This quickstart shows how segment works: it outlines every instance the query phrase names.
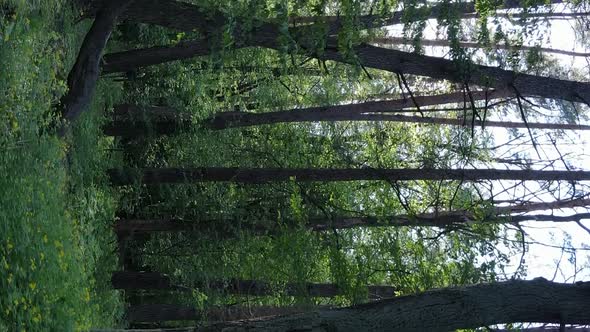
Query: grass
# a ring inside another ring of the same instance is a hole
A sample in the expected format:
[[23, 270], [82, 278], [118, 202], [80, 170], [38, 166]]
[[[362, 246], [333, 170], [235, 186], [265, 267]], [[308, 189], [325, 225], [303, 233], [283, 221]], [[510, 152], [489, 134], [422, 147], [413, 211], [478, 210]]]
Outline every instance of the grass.
[[74, 24], [75, 15], [66, 0], [0, 0], [0, 134], [0, 331], [82, 331], [94, 327], [115, 327], [123, 311], [119, 293], [109, 288], [110, 272], [116, 268], [117, 262], [114, 254], [115, 240], [111, 230], [117, 199], [105, 180], [104, 171], [113, 161], [108, 152], [111, 142], [99, 134], [103, 108], [110, 106], [121, 92], [119, 88], [111, 84], [99, 84], [92, 108], [76, 123], [71, 137], [60, 139], [49, 133], [56, 118], [54, 106], [66, 90], [65, 78], [88, 26], [84, 24]]

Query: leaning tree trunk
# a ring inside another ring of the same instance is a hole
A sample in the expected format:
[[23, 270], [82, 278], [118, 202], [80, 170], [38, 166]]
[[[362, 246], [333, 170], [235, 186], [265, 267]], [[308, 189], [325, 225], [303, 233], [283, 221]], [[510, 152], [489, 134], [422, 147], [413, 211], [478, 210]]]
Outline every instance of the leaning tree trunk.
[[558, 284], [539, 278], [531, 281], [521, 281], [517, 280], [497, 283], [433, 290], [420, 294], [401, 297], [340, 309], [322, 310], [286, 316], [214, 324], [196, 330], [200, 332], [235, 331], [247, 331], [252, 332], [272, 330], [276, 332], [299, 331], [336, 331], [340, 332], [357, 331], [396, 331], [411, 332], [434, 331], [448, 331], [493, 325], [520, 322], [558, 323], [569, 324], [590, 324], [590, 282], [571, 284]]
[[68, 121], [73, 121], [87, 108], [90, 103], [100, 71], [100, 63], [103, 50], [117, 21], [118, 16], [125, 10], [131, 0], [107, 0], [102, 2], [102, 5], [98, 11], [94, 22], [84, 39], [73, 67], [69, 73], [67, 79], [68, 92], [60, 99], [62, 117]]
[[[157, 25], [176, 30], [210, 32], [213, 28], [217, 28], [226, 21], [224, 16], [220, 13], [211, 16], [210, 10], [206, 12], [196, 5], [173, 0], [144, 0], [131, 4], [124, 14], [125, 20]], [[376, 15], [365, 15], [357, 18], [362, 28], [380, 28], [384, 26], [410, 22], [414, 20], [437, 19], [444, 11], [456, 11], [470, 18], [476, 13], [475, 3], [471, 2], [463, 2], [465, 3], [439, 4], [426, 9], [426, 16], [404, 17], [404, 11], [399, 11], [392, 13], [387, 17]], [[300, 22], [306, 25], [311, 23], [325, 25], [327, 34], [337, 34], [342, 25], [340, 16], [331, 17], [311, 18], [312, 21], [299, 18]], [[498, 9], [511, 9], [524, 7], [523, 1], [513, 0], [505, 0], [498, 3]], [[86, 16], [94, 15], [104, 0], [94, 0], [91, 6], [88, 6]], [[562, 0], [548, 0], [548, 4], [562, 3]], [[290, 23], [297, 24], [297, 18]]]
[[[352, 63], [396, 73], [424, 76], [467, 84], [477, 85], [495, 89], [512, 89], [516, 95], [528, 95], [545, 98], [559, 99], [568, 101], [590, 103], [590, 83], [571, 81], [518, 73], [513, 71], [470, 63], [459, 64], [453, 61], [440, 58], [376, 47], [364, 44], [354, 48], [355, 59]], [[105, 56], [105, 71], [131, 70], [136, 67], [135, 62], [143, 61], [143, 65], [155, 64], [192, 57], [191, 52], [195, 55], [203, 55], [203, 49], [208, 48], [206, 40], [197, 40], [169, 47], [159, 47], [143, 50], [136, 50], [131, 53], [123, 53]], [[280, 50], [284, 49], [277, 41], [281, 35], [278, 23], [261, 22], [254, 31], [246, 32], [241, 22], [237, 22], [234, 30], [236, 47], [257, 46]], [[339, 53], [337, 39], [330, 37], [326, 42], [327, 46], [320, 55], [312, 54], [320, 59], [348, 63], [352, 61]], [[229, 19], [218, 12], [212, 20], [203, 19], [190, 27], [211, 33]], [[314, 43], [307, 27], [292, 29], [291, 34], [302, 49], [313, 50]], [[140, 22], [151, 23], [140, 18], [143, 14], [151, 18], [160, 16], [160, 12], [152, 12], [142, 5], [142, 13], [130, 15]], [[203, 16], [198, 6], [183, 5], [187, 18], [191, 12], [198, 17]], [[149, 59], [149, 64], [142, 59]], [[196, 20], [194, 15], [190, 21]]]
[[[362, 44], [354, 48], [354, 52], [358, 61], [352, 64], [361, 64], [366, 67], [384, 70], [394, 73], [416, 75], [502, 90], [509, 89], [513, 91], [515, 95], [530, 96], [564, 100], [574, 102], [590, 103], [590, 83], [564, 80], [547, 77], [525, 74], [493, 67], [468, 63], [460, 65], [453, 61], [440, 58]], [[140, 66], [145, 66], [189, 58], [196, 56], [208, 54], [202, 51], [206, 46], [206, 40], [198, 40], [184, 43], [176, 46], [160, 47], [122, 52], [105, 56], [105, 72], [132, 70]], [[258, 46], [280, 50], [280, 46], [276, 41], [279, 36], [278, 30], [268, 30], [257, 34], [251, 44], [241, 44], [236, 47]], [[339, 52], [336, 39], [330, 37], [327, 42], [329, 46], [319, 55], [312, 55], [320, 59], [347, 63], [351, 61], [344, 58]], [[309, 41], [301, 41], [302, 47], [306, 48], [306, 43], [311, 45]], [[465, 70], [462, 66], [468, 66], [470, 70]]]
[[[166, 328], [144, 329], [91, 329], [90, 332], [199, 332], [199, 327], [184, 327], [182, 328]], [[556, 327], [535, 327], [529, 328], [519, 329], [519, 332], [590, 332], [590, 328], [582, 328], [574, 326], [565, 326], [564, 328]], [[494, 332], [514, 332], [513, 328], [510, 330], [502, 329], [495, 329]]]
[[146, 184], [180, 183], [201, 182], [220, 182], [261, 183], [296, 180], [305, 182], [314, 181], [322, 181], [326, 182], [337, 181], [373, 180], [403, 181], [414, 180], [451, 180], [474, 181], [482, 180], [555, 181], [585, 181], [590, 180], [590, 171], [551, 171], [529, 170], [477, 169], [372, 169], [368, 168], [358, 169], [298, 169], [276, 168], [224, 168], [213, 167], [209, 168], [154, 168], [132, 169], [128, 168], [114, 169], [109, 169], [108, 174], [113, 185]]

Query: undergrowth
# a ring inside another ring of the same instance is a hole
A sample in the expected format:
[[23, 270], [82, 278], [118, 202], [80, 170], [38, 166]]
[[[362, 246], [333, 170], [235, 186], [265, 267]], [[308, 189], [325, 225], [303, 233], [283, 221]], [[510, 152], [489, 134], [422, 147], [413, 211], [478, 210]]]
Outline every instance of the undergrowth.
[[0, 331], [82, 331], [94, 327], [115, 326], [121, 315], [122, 306], [119, 294], [109, 287], [109, 273], [116, 268], [115, 239], [111, 230], [117, 198], [107, 183], [103, 172], [112, 162], [109, 152], [111, 142], [100, 135], [100, 122], [103, 110], [110, 105], [120, 92], [118, 87], [111, 84], [99, 84], [94, 102], [89, 112], [80, 119], [67, 139], [60, 139], [53, 133], [56, 121], [55, 106], [66, 90], [66, 77], [88, 25], [74, 24], [76, 15], [69, 2], [62, 0], [0, 0], [0, 273]]

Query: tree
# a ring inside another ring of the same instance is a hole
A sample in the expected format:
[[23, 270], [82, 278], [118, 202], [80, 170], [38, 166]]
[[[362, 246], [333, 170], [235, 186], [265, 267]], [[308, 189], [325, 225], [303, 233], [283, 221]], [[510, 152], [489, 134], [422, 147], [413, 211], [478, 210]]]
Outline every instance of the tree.
[[[338, 40], [332, 37], [326, 39], [326, 48], [319, 54], [313, 53], [314, 40], [309, 40], [309, 32], [299, 30], [290, 32], [300, 48], [313, 52], [309, 54], [319, 59], [355, 64], [399, 74], [409, 74], [423, 76], [471, 85], [477, 85], [494, 89], [511, 89], [516, 96], [529, 95], [544, 98], [558, 99], [573, 102], [590, 103], [590, 83], [570, 81], [547, 77], [525, 74], [503, 69], [470, 63], [460, 63], [440, 58], [376, 47], [366, 44], [361, 44], [351, 49], [354, 56], [354, 60], [342, 55], [338, 47]], [[154, 47], [149, 49], [129, 51], [105, 56], [107, 72], [126, 70], [131, 70], [136, 67], [150, 65], [208, 54], [208, 46], [204, 40], [196, 40], [169, 47]], [[235, 29], [234, 38], [237, 42], [236, 47], [262, 47], [283, 50], [283, 46], [278, 43], [280, 32], [278, 24], [263, 22], [254, 32], [255, 36], [249, 39], [241, 35], [244, 31], [239, 28]], [[217, 13], [214, 22], [206, 20], [190, 27], [206, 31], [218, 30], [221, 22], [227, 22], [227, 18]], [[199, 13], [197, 6], [186, 10], [184, 15], [188, 16], [190, 12]], [[203, 27], [203, 22], [210, 22], [211, 26]]]
[[549, 171], [527, 170], [475, 169], [355, 169], [258, 169], [236, 168], [183, 168], [142, 169], [138, 170], [128, 169], [110, 169], [109, 174], [112, 185], [125, 185], [134, 183], [151, 184], [220, 181], [247, 183], [261, 183], [277, 181], [287, 181], [294, 177], [297, 181], [335, 181], [376, 180], [401, 181], [408, 180], [457, 180], [468, 181], [485, 180], [556, 181], [560, 180], [569, 181], [579, 181], [590, 180], [590, 172], [584, 171]]
[[[281, 123], [312, 122], [325, 121], [381, 121], [428, 124], [512, 128], [566, 130], [590, 130], [590, 126], [578, 124], [497, 121], [440, 117], [413, 116], [392, 114], [411, 111], [401, 109], [412, 105], [427, 106], [455, 102], [459, 102], [459, 98], [466, 98], [462, 93], [451, 93], [442, 95], [428, 96], [418, 96], [412, 99], [405, 99], [319, 107], [281, 111], [257, 113], [251, 112], [220, 112], [208, 121], [213, 129], [219, 130], [223, 129]], [[140, 110], [137, 106], [125, 105], [119, 105], [116, 109], [136, 110], [136, 114], [130, 114], [131, 116], [113, 121], [103, 126], [103, 131], [106, 135], [134, 137], [149, 134], [168, 135], [178, 133], [184, 128], [188, 129], [193, 127], [188, 115], [165, 107], [145, 107]], [[486, 93], [478, 91], [471, 94], [471, 101], [498, 98], [502, 93]]]
[[102, 53], [120, 14], [124, 11], [131, 1], [104, 1], [103, 6], [99, 7], [95, 20], [89, 31], [85, 37], [75, 63], [67, 78], [67, 83], [69, 90], [60, 100], [62, 117], [67, 121], [71, 121], [77, 118], [86, 108], [90, 102], [99, 75]]
[[[335, 284], [321, 283], [310, 283], [300, 284], [288, 283], [281, 287], [273, 287], [273, 285], [267, 282], [259, 280], [245, 280], [236, 278], [227, 280], [214, 280], [205, 282], [195, 281], [195, 285], [200, 288], [203, 287], [224, 293], [230, 294], [254, 296], [269, 296], [275, 293], [283, 293], [290, 296], [333, 297], [338, 295], [342, 295], [343, 291]], [[121, 289], [132, 290], [141, 289], [179, 289], [190, 290], [190, 288], [175, 286], [170, 283], [170, 278], [166, 275], [156, 272], [114, 271], [111, 280], [114, 289]], [[367, 291], [370, 299], [377, 299], [394, 297], [396, 288], [391, 286], [380, 286], [372, 285], [367, 287]]]
[[[274, 123], [295, 122], [338, 121], [383, 121], [407, 123], [433, 124], [440, 125], [474, 126], [504, 128], [525, 128], [563, 130], [590, 130], [590, 126], [585, 125], [573, 124], [542, 123], [530, 122], [487, 121], [472, 119], [474, 120], [456, 118], [413, 116], [385, 113], [370, 113], [366, 112], [353, 114], [339, 113], [309, 113], [304, 110], [305, 113], [296, 111], [292, 112], [286, 111], [259, 113], [239, 112], [240, 113], [225, 112], [221, 113], [213, 118], [211, 122], [214, 129], [223, 129], [258, 125]], [[172, 131], [163, 129], [168, 127], [162, 126], [162, 132], [169, 133]], [[108, 130], [114, 131], [112, 127]]]
[[525, 322], [576, 324], [590, 324], [590, 305], [586, 299], [590, 294], [590, 283], [564, 284], [554, 283], [540, 278], [530, 281], [517, 280], [497, 283], [433, 290], [422, 293], [355, 306], [349, 308], [318, 310], [306, 313], [283, 316], [214, 324], [197, 330], [205, 332], [246, 330], [251, 331], [289, 331], [307, 329], [321, 331], [413, 331], [438, 330], [446, 331], [465, 328], [475, 328], [495, 324]]

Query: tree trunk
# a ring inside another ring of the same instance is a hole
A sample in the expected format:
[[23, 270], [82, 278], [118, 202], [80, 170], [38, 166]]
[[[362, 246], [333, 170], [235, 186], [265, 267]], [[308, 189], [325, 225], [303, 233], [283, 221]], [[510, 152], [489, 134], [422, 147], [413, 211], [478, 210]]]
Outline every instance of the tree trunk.
[[[472, 42], [462, 41], [458, 44], [463, 48], [473, 48], [484, 49], [488, 48], [493, 49], [498, 49], [514, 51], [535, 51], [580, 57], [590, 57], [590, 53], [585, 53], [563, 50], [550, 48], [529, 46], [519, 46], [500, 44], [483, 45], [477, 42]], [[379, 37], [371, 40], [371, 43], [385, 45], [398, 44], [412, 44], [414, 42], [405, 38], [395, 37]], [[420, 39], [420, 45], [428, 46], [450, 47], [450, 40], [438, 40]]]
[[[91, 329], [90, 332], [199, 332], [199, 327], [185, 327], [183, 328], [167, 328], [145, 329]], [[590, 328], [581, 328], [574, 326], [567, 326], [563, 329], [560, 329], [560, 327], [533, 327], [529, 328], [519, 329], [518, 332], [590, 332]], [[493, 332], [515, 332], [514, 328], [510, 330], [502, 329], [494, 329]]]
[[[495, 89], [514, 89], [518, 94], [578, 102], [590, 103], [590, 83], [564, 80], [518, 73], [508, 70], [481, 65], [469, 64], [469, 68], [462, 68], [465, 64], [459, 67], [456, 62], [440, 58], [376, 47], [363, 44], [354, 48], [356, 59], [354, 65], [361, 64], [366, 67], [384, 70], [392, 72], [417, 75], [482, 86]], [[198, 55], [202, 55], [203, 48], [207, 47], [205, 41], [190, 41], [176, 46], [151, 48], [143, 51], [139, 50], [132, 51], [135, 58], [130, 61], [125, 60], [126, 56], [113, 55], [105, 56], [106, 65], [104, 71], [111, 71], [109, 63], [127, 68], [140, 59], [150, 59], [150, 63], [144, 63], [144, 65], [161, 63], [191, 57], [190, 49], [198, 50]], [[276, 42], [280, 34], [278, 24], [263, 22], [252, 32], [253, 38], [242, 36], [243, 32], [240, 28], [241, 24], [237, 23], [234, 40], [238, 41], [236, 47], [258, 46], [281, 50], [282, 46]], [[314, 55], [321, 59], [347, 63], [352, 60], [343, 58], [339, 52], [337, 38], [328, 38], [326, 43], [327, 47], [320, 55]], [[313, 41], [309, 40], [310, 34], [301, 29], [292, 31], [293, 37], [302, 49], [312, 49]], [[214, 21], [209, 20], [199, 21], [198, 25], [191, 26], [191, 28], [214, 29], [228, 20], [222, 14], [216, 14]], [[142, 2], [142, 8], [135, 17], [139, 22], [152, 23], [141, 19], [142, 15], [154, 16], [162, 15], [149, 10]], [[196, 6], [183, 14], [188, 17], [191, 11], [200, 14], [199, 7]], [[183, 8], [192, 6], [183, 3]], [[167, 56], [160, 56], [163, 52]], [[114, 62], [113, 58], [119, 59]]]
[[[364, 66], [396, 73], [403, 73], [423, 76], [455, 82], [472, 84], [495, 89], [511, 89], [521, 95], [564, 100], [574, 102], [590, 103], [590, 83], [564, 80], [520, 73], [488, 66], [469, 64], [469, 70], [465, 71], [452, 61], [440, 58], [376, 47], [364, 44], [354, 49], [360, 63]], [[342, 62], [347, 62], [335, 47], [328, 47], [320, 58], [327, 60]], [[337, 45], [335, 40], [331, 40], [331, 45]]]
[[130, 138], [134, 137], [149, 136], [174, 135], [184, 131], [189, 130], [194, 127], [190, 121], [161, 120], [151, 121], [139, 121], [117, 120], [104, 124], [102, 127], [103, 134], [107, 136], [117, 136]]
[[[565, 80], [526, 74], [483, 65], [469, 64], [469, 70], [460, 67], [453, 61], [440, 58], [362, 44], [353, 49], [359, 63], [363, 66], [392, 72], [422, 76], [502, 90], [508, 89], [523, 96], [532, 96], [577, 102], [590, 103], [590, 83]], [[135, 69], [140, 62], [145, 66], [194, 57], [188, 50], [194, 48], [202, 49], [204, 45], [196, 46], [201, 40], [180, 45], [167, 47], [157, 47], [139, 50], [128, 51], [104, 56], [106, 63], [104, 72]], [[257, 34], [251, 44], [235, 47], [259, 46], [281, 50], [280, 46], [276, 42], [278, 31], [261, 34]], [[312, 55], [320, 59], [348, 63], [339, 53], [336, 39], [330, 38], [328, 42], [328, 46], [321, 55]], [[307, 49], [305, 41], [299, 44], [303, 49]], [[158, 56], [164, 52], [167, 56]], [[201, 52], [194, 55], [203, 55]]]
[[126, 317], [129, 322], [161, 322], [166, 321], [189, 320], [199, 320], [203, 317], [202, 313], [198, 311], [193, 307], [188, 307], [180, 305], [170, 304], [143, 304], [141, 305], [136, 305], [129, 307], [126, 313]]
[[[371, 102], [359, 104], [342, 105], [323, 107], [316, 107], [283, 111], [258, 113], [244, 112], [220, 112], [209, 121], [211, 128], [216, 130], [282, 123], [290, 123], [328, 121], [334, 122], [343, 121], [378, 121], [408, 123], [444, 125], [493, 127], [500, 128], [513, 128], [555, 130], [590, 130], [590, 125], [553, 123], [492, 121], [485, 121], [453, 118], [413, 116], [392, 114], [394, 112], [407, 112], [403, 110], [384, 110], [380, 113], [371, 113], [370, 109], [380, 105], [393, 104], [397, 101], [388, 101], [386, 102]], [[116, 120], [103, 125], [103, 134], [111, 136], [135, 137], [153, 135], [173, 135], [193, 127], [191, 121], [181, 120], [160, 120], [144, 121]], [[363, 110], [363, 106], [367, 106], [367, 110]]]
[[590, 130], [590, 125], [550, 123], [493, 121], [485, 121], [454, 118], [412, 116], [386, 113], [342, 113], [330, 112], [306, 113], [295, 111], [290, 114], [285, 111], [279, 112], [252, 113], [244, 112], [226, 112], [220, 113], [212, 119], [212, 127], [219, 130], [222, 129], [269, 124], [299, 122], [336, 121], [375, 121], [445, 125], [493, 127], [500, 128], [529, 128], [551, 130]]
[[298, 169], [264, 168], [224, 168], [212, 167], [210, 168], [153, 168], [133, 169], [129, 168], [109, 169], [108, 174], [113, 185], [125, 185], [137, 183], [148, 184], [182, 183], [199, 182], [213, 182], [262, 183], [282, 181], [288, 181], [293, 178], [301, 182], [314, 181], [328, 181], [382, 180], [395, 181], [420, 180], [451, 180], [474, 181], [482, 180], [555, 181], [581, 181], [590, 180], [590, 171], [551, 171], [529, 170], [477, 169], [373, 169], [369, 168], [357, 169]]
[[[89, 105], [99, 75], [100, 67], [100, 62], [103, 50], [117, 21], [118, 16], [125, 10], [131, 0], [105, 0], [96, 15], [95, 20], [83, 41], [75, 62], [71, 70], [68, 75], [67, 82], [68, 91], [60, 100], [61, 111], [63, 118], [69, 121], [75, 120]], [[65, 126], [60, 134], [64, 134]]]
[[488, 284], [433, 290], [420, 294], [401, 297], [340, 309], [323, 310], [280, 317], [213, 324], [197, 330], [201, 332], [260, 331], [336, 331], [340, 332], [357, 331], [397, 331], [410, 332], [433, 331], [448, 331], [517, 322], [529, 322], [575, 324], [590, 324], [590, 283], [558, 284], [539, 278], [531, 281], [522, 281], [518, 280]]
[[93, 328], [88, 331], [91, 332], [194, 332], [198, 331], [198, 327], [182, 327], [178, 328], [143, 328], [135, 329], [137, 328], [127, 329], [101, 329]]
[[169, 289], [173, 288], [170, 283], [170, 279], [167, 275], [156, 272], [146, 272], [124, 271], [116, 271], [112, 273], [111, 282], [114, 289], [125, 289], [129, 290], [142, 289]]
[[[324, 106], [273, 112], [257, 113], [235, 112], [221, 112], [215, 115], [211, 120], [211, 126], [216, 129], [223, 129], [236, 126], [236, 127], [266, 124], [294, 122], [319, 121], [342, 121], [347, 117], [352, 119], [356, 117], [371, 116], [375, 113], [387, 113], [408, 112], [403, 110], [407, 108], [415, 108], [417, 103], [418, 107], [468, 102], [468, 97], [462, 92], [442, 94], [427, 96], [416, 96], [413, 100], [409, 98], [401, 99], [377, 101], [340, 105], [336, 105]], [[514, 96], [513, 91], [507, 90], [493, 90], [489, 91], [474, 91], [471, 95], [474, 101], [499, 99]]]
[[[348, 117], [374, 116], [368, 113], [384, 112], [382, 113], [407, 112], [402, 109], [416, 107], [415, 101], [419, 107], [465, 102], [467, 96], [461, 92], [451, 93], [427, 96], [416, 96], [413, 100], [408, 98], [392, 100], [374, 101], [362, 103], [341, 105], [333, 105], [264, 113], [228, 112], [220, 112], [210, 120], [210, 124], [214, 129], [286, 122], [323, 121], [341, 121]], [[114, 120], [103, 126], [104, 135], [117, 136], [141, 136], [149, 133], [158, 134], [173, 134], [177, 130], [191, 127], [190, 115], [168, 107], [156, 106], [137, 106], [125, 104], [115, 106]], [[514, 96], [513, 92], [508, 90], [498, 91], [492, 90], [490, 91], [474, 91], [471, 95], [474, 101], [499, 99]]]
[[[290, 296], [307, 295], [314, 297], [332, 297], [343, 294], [337, 285], [325, 283], [286, 284], [283, 289], [276, 289], [269, 283], [263, 281], [251, 280], [232, 279], [224, 280], [210, 281], [202, 286], [232, 294], [256, 296], [266, 296], [274, 294], [276, 290]], [[156, 272], [115, 271], [112, 275], [112, 282], [113, 288], [118, 289], [136, 290], [137, 289], [174, 289], [170, 282], [170, 278], [166, 275]], [[368, 293], [370, 299], [377, 299], [394, 297], [396, 288], [389, 286], [373, 285], [367, 287]]]
[[[173, 0], [143, 0], [129, 6], [124, 15], [125, 19], [141, 23], [152, 24], [180, 31], [190, 31], [197, 30], [203, 32], [208, 32], [222, 25], [219, 23], [227, 22], [220, 12], [213, 15], [207, 15], [199, 6]], [[388, 18], [377, 15], [358, 16], [362, 29], [379, 28], [385, 26], [404, 23], [409, 20], [436, 19], [445, 11], [456, 11], [470, 18], [476, 13], [475, 3], [470, 2], [456, 3], [448, 5], [438, 4], [429, 8], [426, 17], [408, 17], [402, 22], [404, 11], [393, 12]], [[340, 17], [334, 17], [327, 17], [315, 18], [294, 18], [290, 23], [297, 25], [298, 22], [306, 24], [312, 23], [327, 24], [327, 34], [337, 34], [342, 24]], [[523, 7], [523, 1], [515, 0], [505, 0], [498, 3], [498, 9], [511, 9]], [[87, 9], [87, 17], [95, 13], [98, 5], [104, 1], [97, 1]], [[548, 0], [546, 4], [562, 3], [562, 0]]]
[[114, 107], [112, 117], [112, 121], [107, 123], [102, 126], [103, 134], [110, 136], [134, 137], [154, 135], [171, 135], [193, 127], [190, 115], [189, 113], [183, 112], [167, 106], [142, 106], [127, 104], [119, 104]]
[[[438, 214], [428, 214], [413, 216], [402, 215], [390, 216], [337, 217], [332, 219], [320, 218], [310, 218], [305, 226], [314, 231], [324, 231], [365, 227], [400, 227], [404, 226], [435, 227], [443, 228], [476, 223], [518, 223], [526, 221], [553, 222], [564, 222], [579, 221], [585, 219], [590, 219], [590, 213], [580, 213], [569, 215], [549, 215], [545, 214], [525, 215], [505, 215], [499, 214], [487, 217], [483, 220], [477, 220], [471, 212], [465, 211], [454, 211], [450, 212], [442, 212]], [[160, 232], [205, 232], [231, 238], [237, 236], [241, 230], [258, 235], [272, 235], [281, 232], [279, 228], [267, 225], [241, 223], [241, 226], [232, 228], [225, 223], [229, 221], [207, 222], [205, 227], [202, 222], [186, 221], [180, 221], [172, 219], [158, 219], [150, 220], [134, 219], [132, 220], [120, 220], [116, 225], [117, 232], [132, 232], [142, 234]]]
[[[254, 280], [230, 279], [232, 280], [226, 280], [212, 281], [208, 283], [208, 287], [232, 294], [256, 296], [266, 296], [271, 295], [278, 291], [290, 296], [296, 296], [307, 295], [313, 297], [334, 297], [343, 294], [342, 290], [335, 284], [319, 283], [294, 284], [292, 283], [286, 284], [283, 289], [277, 289], [267, 282]], [[396, 287], [381, 285], [373, 285], [367, 287], [369, 299], [375, 299], [390, 298], [395, 296]]]

